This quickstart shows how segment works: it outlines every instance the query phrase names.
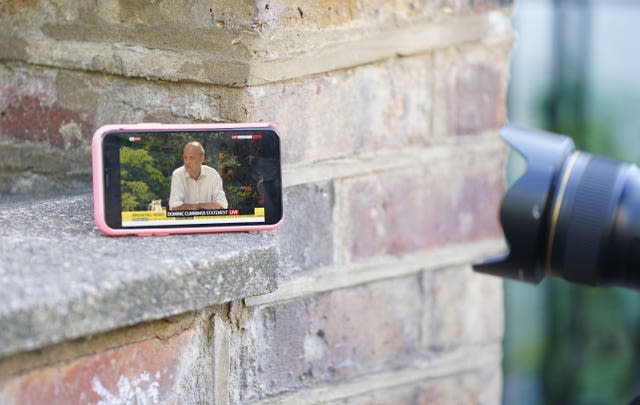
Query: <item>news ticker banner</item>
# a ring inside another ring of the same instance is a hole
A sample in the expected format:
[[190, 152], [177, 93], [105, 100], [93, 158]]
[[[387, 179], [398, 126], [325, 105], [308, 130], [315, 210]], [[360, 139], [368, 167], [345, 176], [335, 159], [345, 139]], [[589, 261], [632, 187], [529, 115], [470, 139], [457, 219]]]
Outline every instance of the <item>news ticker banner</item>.
[[163, 226], [179, 225], [202, 224], [224, 224], [265, 222], [265, 216], [263, 206], [258, 208], [254, 208], [253, 212], [235, 209], [202, 210], [186, 211], [126, 211], [122, 212], [122, 227], [132, 227], [141, 226], [145, 227], [158, 225]]

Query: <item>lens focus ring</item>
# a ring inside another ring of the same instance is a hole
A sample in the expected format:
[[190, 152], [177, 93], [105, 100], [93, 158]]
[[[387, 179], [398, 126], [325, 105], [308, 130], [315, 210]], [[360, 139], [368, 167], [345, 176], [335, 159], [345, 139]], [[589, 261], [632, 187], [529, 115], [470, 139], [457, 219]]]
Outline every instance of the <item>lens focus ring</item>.
[[571, 207], [568, 214], [565, 231], [560, 230], [560, 234], [565, 236], [563, 264], [563, 276], [569, 280], [583, 283], [594, 284], [599, 281], [598, 270], [603, 243], [611, 226], [615, 209], [614, 191], [620, 167], [618, 163], [612, 160], [585, 154], [589, 161], [581, 172], [572, 177], [570, 182], [577, 181], [573, 201], [564, 203], [563, 207]]

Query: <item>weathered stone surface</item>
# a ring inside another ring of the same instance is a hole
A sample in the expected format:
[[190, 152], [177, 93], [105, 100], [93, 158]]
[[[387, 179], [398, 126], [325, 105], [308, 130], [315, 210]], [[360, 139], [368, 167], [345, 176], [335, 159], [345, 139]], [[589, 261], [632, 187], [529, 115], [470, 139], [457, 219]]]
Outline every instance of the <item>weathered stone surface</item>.
[[16, 202], [0, 210], [0, 294], [3, 298], [0, 307], [0, 355], [5, 355], [145, 321], [157, 319], [219, 303], [275, 290], [278, 265], [274, 235], [263, 233], [219, 234], [157, 237], [130, 237], [114, 238], [102, 236], [94, 226], [90, 195], [43, 202]]
[[[427, 145], [442, 136], [452, 133], [493, 130], [499, 126], [502, 107], [495, 107], [504, 95], [500, 87], [488, 93], [482, 89], [493, 84], [485, 81], [484, 72], [498, 80], [498, 71], [489, 66], [486, 52], [472, 51], [461, 54], [453, 53], [454, 67], [460, 59], [469, 60], [471, 76], [466, 79], [464, 67], [455, 68], [461, 74], [447, 78], [449, 67], [444, 65], [445, 56], [438, 56], [439, 64], [435, 66], [431, 56], [407, 57], [345, 71], [293, 81], [243, 89], [233, 89], [192, 84], [156, 83], [143, 80], [118, 79], [77, 72], [65, 72], [20, 66], [0, 67], [0, 115], [0, 141], [16, 143], [36, 144], [66, 151], [62, 154], [53, 150], [52, 155], [72, 162], [70, 174], [87, 177], [89, 171], [87, 146], [93, 132], [98, 126], [109, 123], [164, 122], [270, 121], [278, 124], [283, 140], [282, 156], [285, 165], [313, 162], [367, 153]], [[64, 183], [63, 172], [42, 163], [53, 160], [47, 157], [48, 150], [35, 148], [34, 159], [12, 160], [19, 163], [5, 170], [53, 177], [54, 184]], [[462, 77], [460, 95], [455, 91], [458, 76]], [[0, 152], [9, 146], [0, 145]]]
[[33, 70], [22, 68], [12, 69], [2, 66], [0, 70], [0, 140], [21, 143], [27, 142], [36, 143], [45, 143], [51, 146], [66, 149], [73, 148], [86, 143], [90, 136], [94, 112], [90, 108], [90, 104], [79, 109], [72, 109], [63, 105], [58, 98], [56, 87], [57, 72], [50, 70]]
[[105, 72], [125, 76], [177, 81], [194, 80], [199, 82], [239, 86], [261, 84], [351, 67], [392, 57], [397, 54], [409, 55], [480, 40], [488, 34], [492, 24], [486, 11], [497, 9], [497, 2], [429, 1], [418, 6], [414, 2], [383, 0], [372, 2], [347, 1], [293, 2], [289, 0], [231, 2], [177, 1], [170, 4], [112, 0], [96, 3], [43, 1], [22, 6], [5, 7], [0, 15], [0, 22], [5, 29], [0, 32], [0, 58], [63, 68], [81, 68], [88, 71]]
[[144, 80], [129, 80], [78, 72], [70, 72], [12, 64], [0, 66], [0, 140], [16, 143], [39, 143], [66, 150], [89, 144], [94, 130], [99, 126], [110, 123], [131, 123], [156, 121], [173, 122], [241, 120], [235, 111], [240, 110], [237, 100], [241, 99], [239, 91], [186, 84], [178, 85], [171, 83], [155, 83]]
[[44, 144], [20, 144], [0, 142], [0, 202], [12, 199], [24, 198], [25, 195], [52, 196], [68, 193], [81, 193], [90, 188], [91, 181], [90, 162], [90, 151], [88, 146], [81, 146], [67, 150], [50, 147]]
[[12, 64], [0, 65], [0, 201], [11, 195], [49, 194], [62, 191], [89, 189], [91, 180], [90, 143], [93, 132], [101, 125], [113, 123], [164, 122], [183, 122], [244, 121], [246, 116], [239, 91], [198, 85], [166, 83], [161, 84], [142, 80], [121, 79], [79, 72], [71, 72]]

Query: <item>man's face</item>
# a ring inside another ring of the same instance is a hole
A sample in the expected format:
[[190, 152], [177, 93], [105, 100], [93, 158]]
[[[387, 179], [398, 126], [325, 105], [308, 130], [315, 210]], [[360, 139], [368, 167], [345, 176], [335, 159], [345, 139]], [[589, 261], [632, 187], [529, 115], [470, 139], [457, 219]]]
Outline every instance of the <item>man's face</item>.
[[190, 175], [195, 178], [199, 176], [202, 163], [204, 162], [204, 155], [198, 147], [193, 145], [188, 145], [184, 148], [183, 155], [183, 159], [185, 168]]

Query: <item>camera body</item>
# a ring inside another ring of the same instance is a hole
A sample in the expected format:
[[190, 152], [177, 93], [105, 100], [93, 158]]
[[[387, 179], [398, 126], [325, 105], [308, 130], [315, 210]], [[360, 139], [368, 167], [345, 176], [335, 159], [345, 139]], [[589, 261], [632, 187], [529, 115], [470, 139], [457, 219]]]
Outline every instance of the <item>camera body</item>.
[[546, 275], [559, 276], [573, 282], [592, 285], [617, 285], [636, 288], [640, 287], [640, 169], [634, 165], [579, 151], [570, 138], [546, 132], [530, 130], [508, 125], [501, 130], [501, 137], [526, 160], [526, 170], [507, 191], [501, 204], [500, 219], [509, 249], [505, 253], [474, 266], [476, 271], [539, 284]]

